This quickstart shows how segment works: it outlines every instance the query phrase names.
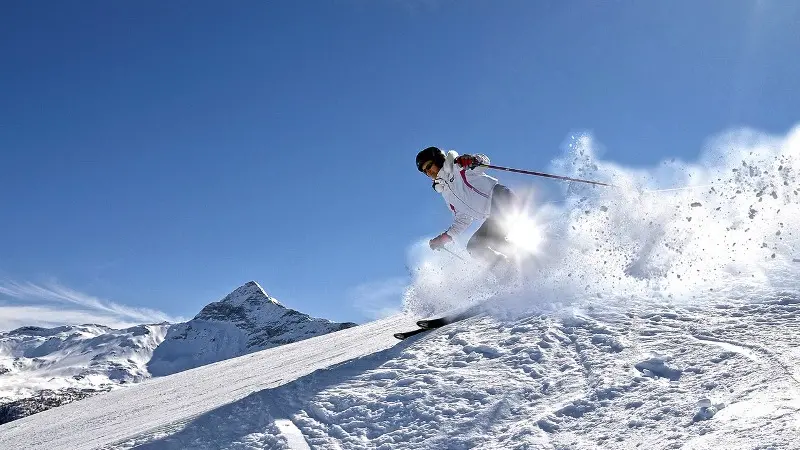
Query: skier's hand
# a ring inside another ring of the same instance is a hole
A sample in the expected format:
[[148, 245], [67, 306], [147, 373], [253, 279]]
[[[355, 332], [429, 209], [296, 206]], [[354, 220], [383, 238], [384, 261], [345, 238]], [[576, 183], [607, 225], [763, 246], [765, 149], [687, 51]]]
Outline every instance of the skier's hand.
[[436, 250], [443, 248], [447, 244], [453, 240], [447, 233], [443, 233], [438, 236], [430, 240], [429, 243], [431, 249]]
[[455, 159], [455, 162], [462, 167], [472, 169], [481, 163], [474, 156], [465, 154], [460, 156]]

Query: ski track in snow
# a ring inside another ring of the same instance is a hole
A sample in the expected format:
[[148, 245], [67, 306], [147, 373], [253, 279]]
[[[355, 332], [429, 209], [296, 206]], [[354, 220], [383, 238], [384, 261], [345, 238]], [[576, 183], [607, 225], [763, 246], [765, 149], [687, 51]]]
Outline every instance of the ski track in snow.
[[397, 317], [173, 375], [41, 413], [0, 427], [0, 448], [59, 449], [413, 449], [605, 449], [642, 448], [665, 449], [794, 449], [800, 428], [800, 388], [795, 361], [800, 337], [800, 301], [785, 300], [686, 307], [640, 303], [584, 305], [583, 312], [563, 318], [536, 314], [514, 320], [499, 320], [485, 314], [398, 342], [390, 334], [414, 326], [412, 317]]

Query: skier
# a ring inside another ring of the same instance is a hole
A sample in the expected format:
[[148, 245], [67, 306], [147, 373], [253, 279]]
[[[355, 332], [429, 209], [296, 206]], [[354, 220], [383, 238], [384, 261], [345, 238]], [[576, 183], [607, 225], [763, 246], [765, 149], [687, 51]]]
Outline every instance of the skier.
[[429, 241], [430, 247], [435, 250], [442, 248], [460, 234], [475, 220], [483, 220], [482, 224], [468, 241], [467, 249], [472, 256], [486, 262], [491, 271], [508, 267], [508, 255], [512, 247], [506, 238], [508, 234], [508, 221], [515, 210], [516, 198], [512, 191], [498, 182], [498, 180], [484, 173], [484, 166], [489, 164], [488, 156], [482, 154], [470, 155], [460, 155], [452, 150], [445, 153], [437, 147], [428, 147], [418, 153], [416, 159], [417, 169], [433, 180], [433, 188], [442, 195], [454, 215], [454, 221], [447, 230]]

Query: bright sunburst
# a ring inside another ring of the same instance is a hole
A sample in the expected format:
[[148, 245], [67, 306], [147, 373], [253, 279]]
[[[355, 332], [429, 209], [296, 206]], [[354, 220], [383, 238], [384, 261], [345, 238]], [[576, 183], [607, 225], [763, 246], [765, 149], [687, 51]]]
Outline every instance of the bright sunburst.
[[528, 255], [535, 255], [539, 253], [544, 239], [544, 234], [542, 226], [535, 216], [525, 208], [510, 217], [507, 222], [508, 232], [507, 240], [524, 253]]

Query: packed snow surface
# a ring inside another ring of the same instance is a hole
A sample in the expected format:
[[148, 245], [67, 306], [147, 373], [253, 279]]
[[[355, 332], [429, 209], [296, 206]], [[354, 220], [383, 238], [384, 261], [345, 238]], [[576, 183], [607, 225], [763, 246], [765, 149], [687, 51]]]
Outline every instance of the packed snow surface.
[[[531, 222], [522, 234], [535, 243], [514, 278], [497, 283], [495, 277], [442, 253], [414, 260], [415, 276], [404, 297], [405, 314], [159, 378], [0, 426], [0, 448], [54, 449], [298, 449], [630, 449], [797, 449], [800, 432], [800, 253], [800, 131], [796, 129], [783, 138], [747, 131], [726, 134], [712, 141], [698, 163], [668, 161], [653, 170], [624, 168], [600, 159], [591, 137], [579, 136], [553, 170], [566, 175], [614, 182], [620, 188], [604, 189], [568, 184], [563, 206], [542, 206], [532, 197]], [[481, 315], [398, 342], [391, 333], [413, 329], [414, 318], [483, 302]], [[664, 190], [689, 185], [691, 190]]]
[[391, 333], [410, 327], [410, 316], [395, 317], [161, 378], [37, 414], [0, 427], [0, 448], [55, 449], [174, 449], [397, 448], [582, 449], [605, 448], [800, 448], [795, 439], [800, 430], [800, 368], [797, 363], [800, 301], [791, 297], [762, 302], [712, 305], [698, 309], [661, 304], [593, 305], [582, 313], [556, 317], [542, 314], [507, 320], [482, 315], [400, 342], [391, 337]]
[[174, 448], [205, 448], [246, 447], [235, 443], [237, 431], [224, 430], [228, 425], [240, 430], [244, 423], [234, 424], [244, 418], [234, 419], [239, 412], [248, 415], [246, 421], [261, 420], [264, 429], [242, 438], [258, 448], [280, 448], [285, 439], [273, 422], [275, 418], [289, 418], [288, 412], [283, 415], [280, 403], [274, 403], [268, 393], [253, 410], [239, 408], [242, 403], [313, 372], [384, 350], [397, 342], [390, 334], [407, 327], [407, 320], [393, 318], [219, 362], [168, 376], [151, 379], [123, 390], [119, 390], [53, 409], [0, 426], [0, 448], [57, 449], [129, 448], [148, 443], [158, 448], [161, 439], [193, 429], [193, 425], [219, 412], [230, 419], [199, 431], [204, 434], [190, 443], [176, 444]]

